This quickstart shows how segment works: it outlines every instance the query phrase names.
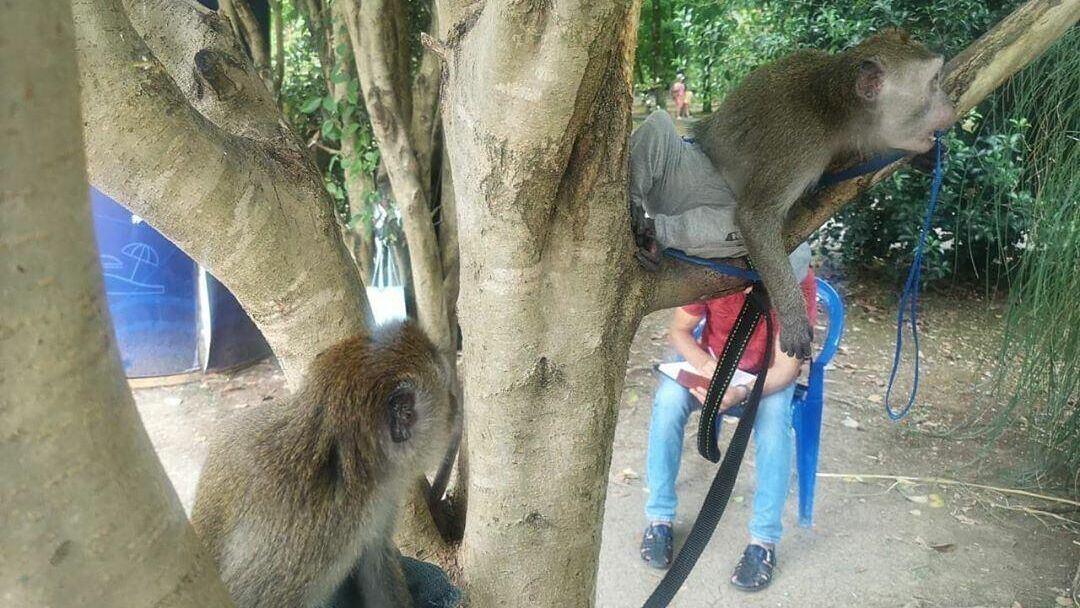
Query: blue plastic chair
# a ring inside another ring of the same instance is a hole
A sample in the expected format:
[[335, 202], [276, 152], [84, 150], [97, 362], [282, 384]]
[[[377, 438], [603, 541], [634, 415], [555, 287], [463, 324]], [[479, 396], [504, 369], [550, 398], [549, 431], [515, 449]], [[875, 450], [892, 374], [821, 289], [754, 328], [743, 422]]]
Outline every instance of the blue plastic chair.
[[[793, 400], [793, 425], [796, 437], [796, 459], [799, 495], [799, 527], [808, 528], [812, 526], [816, 476], [820, 443], [825, 369], [837, 351], [843, 332], [845, 311], [842, 299], [833, 287], [822, 278], [816, 278], [818, 303], [823, 306], [827, 315], [827, 328], [821, 352], [811, 362], [807, 384], [797, 384]], [[725, 415], [736, 417], [742, 414], [742, 407], [730, 409]], [[723, 417], [717, 417], [717, 436]], [[700, 325], [695, 334], [700, 337]]]

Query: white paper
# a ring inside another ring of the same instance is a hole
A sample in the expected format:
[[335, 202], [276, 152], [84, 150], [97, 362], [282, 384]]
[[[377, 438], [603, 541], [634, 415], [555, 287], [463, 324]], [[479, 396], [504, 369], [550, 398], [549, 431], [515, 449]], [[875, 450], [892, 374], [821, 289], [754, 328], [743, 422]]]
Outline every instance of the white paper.
[[[658, 371], [674, 380], [676, 379], [680, 370], [683, 370], [696, 375], [705, 376], [703, 373], [685, 361], [662, 363], [657, 366]], [[756, 375], [737, 369], [732, 377], [731, 386], [746, 384], [753, 384], [756, 380]]]

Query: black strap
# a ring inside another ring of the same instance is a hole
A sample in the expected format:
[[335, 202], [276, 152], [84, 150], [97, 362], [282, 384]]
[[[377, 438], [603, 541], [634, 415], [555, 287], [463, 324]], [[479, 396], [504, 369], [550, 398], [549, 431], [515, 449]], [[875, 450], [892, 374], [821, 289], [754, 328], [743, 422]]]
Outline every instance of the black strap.
[[772, 357], [773, 329], [768, 300], [763, 285], [756, 283], [745, 300], [720, 357], [706, 396], [698, 434], [699, 452], [713, 463], [721, 459], [715, 429], [720, 404], [750, 338], [763, 316], [766, 323], [766, 343], [764, 363], [746, 403], [745, 408], [719, 468], [685, 543], [666, 574], [645, 604], [643, 608], [662, 608], [667, 606], [684, 583], [712, 536], [725, 510], [734, 486], [748, 443]]

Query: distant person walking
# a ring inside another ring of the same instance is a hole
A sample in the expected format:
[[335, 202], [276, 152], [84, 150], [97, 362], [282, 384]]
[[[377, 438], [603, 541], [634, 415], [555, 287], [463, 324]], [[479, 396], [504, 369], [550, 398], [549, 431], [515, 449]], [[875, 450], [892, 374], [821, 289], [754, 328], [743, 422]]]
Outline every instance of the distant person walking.
[[687, 91], [685, 83], [685, 75], [679, 74], [676, 79], [675, 83], [671, 87], [671, 96], [675, 103], [677, 118], [682, 118], [684, 115], [688, 117], [689, 113], [686, 95]]

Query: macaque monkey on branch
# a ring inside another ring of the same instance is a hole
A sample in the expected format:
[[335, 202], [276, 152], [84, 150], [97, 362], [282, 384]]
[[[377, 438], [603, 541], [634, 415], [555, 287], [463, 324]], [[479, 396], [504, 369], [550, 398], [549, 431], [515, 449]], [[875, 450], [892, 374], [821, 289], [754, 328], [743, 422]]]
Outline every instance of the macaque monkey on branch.
[[806, 49], [755, 70], [723, 101], [718, 111], [695, 127], [694, 136], [736, 194], [735, 219], [752, 262], [759, 273], [780, 318], [780, 348], [789, 355], [804, 359], [810, 356], [812, 334], [803, 299], [783, 248], [782, 224], [795, 201], [814, 186], [833, 160], [852, 154], [873, 155], [893, 148], [920, 154], [932, 148], [934, 132], [954, 122], [954, 108], [939, 84], [944, 59], [900, 30], [885, 30], [843, 53], [835, 55]]
[[355, 584], [367, 608], [399, 608], [412, 606], [396, 547], [391, 538], [398, 509], [406, 492], [420, 475], [437, 464], [447, 447], [458, 414], [449, 383], [449, 364], [415, 325], [408, 323], [377, 329], [371, 337], [357, 336], [336, 344], [315, 359], [298, 394], [283, 400], [243, 410], [230, 420], [214, 440], [198, 485], [191, 521], [217, 565], [225, 585], [239, 608], [313, 608], [325, 606], [342, 584]]
[[[802, 295], [784, 250], [783, 224], [793, 204], [817, 183], [831, 163], [855, 155], [871, 156], [891, 149], [923, 154], [933, 147], [934, 132], [955, 122], [954, 107], [939, 84], [944, 59], [900, 30], [888, 29], [837, 55], [805, 49], [753, 70], [723, 101], [717, 111], [693, 126], [694, 149], [682, 149], [668, 136], [659, 135], [664, 126], [654, 127], [651, 137], [643, 124], [640, 146], [631, 140], [631, 201], [635, 200], [635, 165], [675, 167], [676, 174], [649, 178], [637, 185], [643, 205], [631, 206], [644, 265], [658, 263], [658, 250], [648, 237], [655, 236], [659, 244], [710, 257], [725, 257], [740, 241], [763, 282], [780, 319], [780, 348], [789, 355], [804, 359], [810, 357], [812, 334]], [[654, 188], [674, 190], [677, 184], [691, 181], [690, 166], [698, 173], [692, 196], [684, 184], [677, 196], [649, 193]], [[711, 256], [701, 248], [703, 238], [717, 242], [719, 255]], [[641, 217], [642, 206], [656, 221], [647, 228]], [[702, 152], [712, 163], [710, 171], [700, 168]], [[724, 211], [717, 207], [734, 200], [734, 212]], [[657, 160], [677, 156], [678, 161]]]

